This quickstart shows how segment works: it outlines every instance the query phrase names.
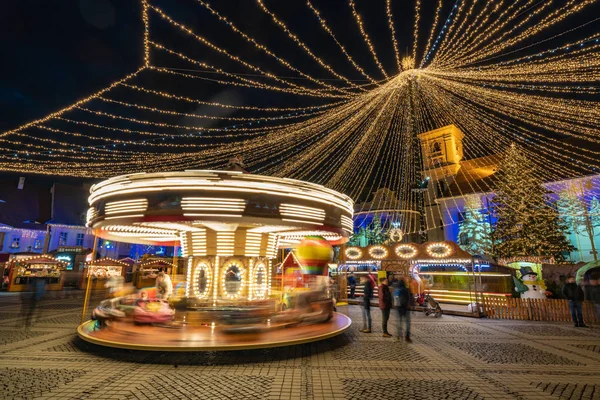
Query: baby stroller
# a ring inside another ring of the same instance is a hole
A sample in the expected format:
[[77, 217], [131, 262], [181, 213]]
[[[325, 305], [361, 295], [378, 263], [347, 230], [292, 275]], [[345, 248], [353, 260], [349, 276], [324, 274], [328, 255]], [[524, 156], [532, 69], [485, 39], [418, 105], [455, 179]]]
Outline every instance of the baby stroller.
[[428, 294], [422, 294], [417, 297], [416, 301], [418, 306], [422, 307], [424, 314], [427, 316], [434, 314], [434, 317], [438, 318], [442, 316], [443, 312], [438, 302], [432, 297]]

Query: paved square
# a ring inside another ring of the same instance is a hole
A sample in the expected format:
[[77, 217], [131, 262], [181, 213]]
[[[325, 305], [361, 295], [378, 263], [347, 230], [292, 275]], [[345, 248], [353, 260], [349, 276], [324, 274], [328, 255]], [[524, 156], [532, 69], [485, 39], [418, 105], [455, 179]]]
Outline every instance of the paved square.
[[[54, 293], [42, 300], [29, 327], [25, 327], [27, 308], [21, 308], [20, 296], [0, 292], [0, 399], [263, 399], [267, 400], [370, 399], [600, 399], [600, 327], [574, 329], [571, 324], [523, 321], [482, 320], [448, 316], [439, 319], [418, 314], [413, 315], [413, 343], [397, 342], [381, 336], [381, 317], [378, 309], [373, 307], [373, 334], [362, 334], [361, 310], [358, 306], [342, 307], [340, 311], [349, 314], [355, 323], [344, 335], [322, 342], [283, 348], [236, 352], [181, 353], [173, 354], [125, 351], [102, 348], [81, 341], [74, 335], [81, 313], [82, 294], [75, 292], [68, 299]], [[388, 330], [395, 332], [394, 314]]]

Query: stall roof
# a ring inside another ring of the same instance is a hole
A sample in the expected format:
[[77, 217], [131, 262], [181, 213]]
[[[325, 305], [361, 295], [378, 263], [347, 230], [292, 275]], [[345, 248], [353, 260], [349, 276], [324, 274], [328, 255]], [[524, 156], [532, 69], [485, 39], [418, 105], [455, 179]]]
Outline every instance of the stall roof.
[[129, 265], [133, 265], [137, 262], [135, 260], [129, 257], [127, 257], [117, 260], [119, 261]]
[[103, 258], [99, 259], [86, 263], [86, 266], [92, 265], [95, 266], [126, 266], [130, 265], [124, 262], [107, 257]]
[[141, 267], [146, 267], [150, 266], [157, 267], [175, 267], [175, 265], [171, 263], [164, 260], [150, 260], [152, 261], [147, 261], [140, 264]]
[[23, 264], [68, 264], [49, 255], [42, 255], [38, 254], [27, 258], [19, 259], [14, 259], [14, 261]]

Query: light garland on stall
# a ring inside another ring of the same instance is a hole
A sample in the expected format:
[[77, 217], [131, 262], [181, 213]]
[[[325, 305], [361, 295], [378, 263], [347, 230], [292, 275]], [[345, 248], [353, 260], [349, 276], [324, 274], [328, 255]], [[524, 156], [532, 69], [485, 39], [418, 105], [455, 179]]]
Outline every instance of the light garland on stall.
[[414, 245], [408, 244], [401, 244], [396, 246], [395, 245], [394, 251], [398, 257], [405, 259], [409, 259], [415, 257], [418, 251], [417, 249]]
[[362, 256], [362, 251], [360, 248], [356, 247], [350, 247], [346, 248], [345, 253], [346, 257], [351, 260], [356, 260], [361, 258]]
[[373, 246], [371, 246], [368, 251], [368, 254], [375, 259], [379, 260], [387, 257], [389, 253], [387, 248], [383, 246], [377, 245]]
[[430, 243], [426, 248], [427, 254], [433, 257], [438, 258], [445, 258], [453, 254], [453, 248], [449, 245], [445, 243]]

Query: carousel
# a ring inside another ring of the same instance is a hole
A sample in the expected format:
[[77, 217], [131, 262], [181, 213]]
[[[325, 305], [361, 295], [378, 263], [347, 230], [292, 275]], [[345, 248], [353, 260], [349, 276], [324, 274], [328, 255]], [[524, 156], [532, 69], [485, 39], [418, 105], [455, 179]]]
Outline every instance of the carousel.
[[[144, 293], [117, 300], [109, 299], [96, 308], [93, 319], [80, 325], [77, 332], [84, 340], [106, 346], [134, 349], [184, 351], [211, 350], [220, 349], [227, 350], [272, 347], [315, 341], [340, 334], [350, 326], [350, 318], [332, 311], [332, 300], [320, 295], [327, 279], [327, 261], [319, 256], [331, 252], [331, 246], [345, 243], [352, 230], [353, 202], [349, 197], [319, 185], [295, 180], [261, 176], [235, 171], [193, 171], [131, 174], [112, 178], [94, 185], [90, 191], [87, 223], [100, 238], [122, 242], [168, 246], [180, 246], [187, 265], [183, 290], [168, 291], [168, 298], [151, 299]], [[305, 308], [282, 310], [282, 292], [273, 288], [274, 262], [279, 246], [299, 243], [306, 257], [305, 286], [309, 289], [298, 302]], [[172, 282], [163, 269], [156, 277], [156, 282]], [[312, 242], [305, 237], [319, 238]]]

